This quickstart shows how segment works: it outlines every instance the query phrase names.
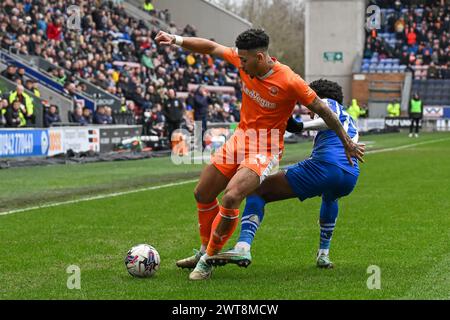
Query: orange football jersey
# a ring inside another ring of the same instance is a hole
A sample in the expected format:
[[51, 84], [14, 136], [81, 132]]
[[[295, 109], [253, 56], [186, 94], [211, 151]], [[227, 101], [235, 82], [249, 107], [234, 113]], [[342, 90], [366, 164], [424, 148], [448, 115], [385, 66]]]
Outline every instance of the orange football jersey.
[[224, 59], [238, 68], [242, 82], [242, 92], [243, 94], [239, 129], [246, 130], [253, 129], [257, 131], [264, 130], [269, 138], [270, 136], [270, 130], [274, 129], [279, 131], [278, 146], [282, 151], [283, 147], [283, 138], [288, 120], [292, 113], [297, 101], [306, 106], [312, 103], [317, 96], [316, 94], [302, 78], [286, 65], [282, 64], [273, 58], [275, 64], [271, 71], [262, 78], [256, 77], [252, 78], [242, 70], [239, 56], [236, 49], [232, 48], [228, 48], [223, 55]]

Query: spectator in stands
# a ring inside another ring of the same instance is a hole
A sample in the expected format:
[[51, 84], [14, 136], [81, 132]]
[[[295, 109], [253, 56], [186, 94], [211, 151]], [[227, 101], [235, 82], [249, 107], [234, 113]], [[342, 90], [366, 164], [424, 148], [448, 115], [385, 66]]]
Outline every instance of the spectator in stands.
[[406, 29], [406, 33], [407, 43], [409, 46], [414, 46], [416, 44], [417, 38], [417, 34], [415, 32], [413, 27], [410, 27]]
[[182, 126], [182, 129], [185, 129], [192, 133], [194, 130], [194, 123], [193, 110], [189, 111], [185, 109], [183, 116]]
[[94, 124], [99, 124], [103, 125], [110, 124], [109, 121], [110, 120], [107, 115], [106, 113], [105, 106], [99, 105], [97, 108], [97, 109], [94, 116]]
[[70, 122], [77, 123], [83, 126], [89, 124], [89, 123], [83, 115], [83, 110], [81, 106], [77, 106], [71, 114], [70, 118]]
[[77, 91], [76, 85], [73, 83], [65, 83], [64, 86], [63, 92], [73, 98], [76, 97]]
[[144, 135], [156, 135], [161, 138], [165, 136], [165, 120], [164, 116], [161, 112], [162, 108], [160, 104], [156, 104], [151, 111], [149, 110], [144, 113], [145, 118], [144, 123]]
[[414, 135], [417, 139], [419, 131], [419, 123], [423, 116], [423, 104], [418, 93], [416, 93], [418, 92], [414, 93], [413, 97], [410, 102], [409, 111], [409, 116], [411, 120], [410, 130], [409, 137], [412, 137], [414, 128], [415, 126], [415, 131]]
[[83, 109], [83, 113], [82, 113], [84, 118], [87, 123], [88, 124], [92, 124], [93, 122], [92, 114], [91, 110], [87, 107], [84, 107]]
[[144, 53], [141, 58], [141, 64], [148, 68], [153, 69], [154, 69], [154, 65], [152, 57], [152, 53], [148, 48]]
[[115, 123], [114, 120], [113, 116], [112, 115], [112, 108], [107, 106], [105, 106], [105, 113], [107, 120], [107, 124], [111, 124], [110, 125]]
[[188, 24], [184, 28], [182, 36], [192, 37], [196, 37], [197, 35], [197, 30], [192, 25]]
[[240, 106], [236, 97], [232, 96], [230, 102], [229, 109], [230, 107], [230, 113], [234, 118], [234, 122], [240, 122]]
[[21, 84], [25, 84], [25, 78], [24, 78], [26, 74], [26, 71], [24, 67], [20, 67], [19, 69], [18, 67], [17, 74], [17, 78], [21, 80]]
[[433, 62], [431, 62], [428, 68], [427, 74], [427, 78], [430, 79], [436, 79], [438, 76], [438, 70]]
[[60, 84], [64, 86], [65, 82], [66, 82], [67, 76], [64, 69], [60, 68], [62, 69], [57, 70], [56, 73], [56, 81]]
[[[194, 118], [195, 122], [201, 122], [202, 128], [202, 138], [201, 136], [202, 141], [203, 149], [205, 145], [203, 140], [204, 134], [207, 129], [207, 120], [209, 105], [208, 96], [208, 92], [204, 86], [199, 86], [196, 91], [194, 95], [194, 103], [193, 107], [194, 111]], [[200, 141], [196, 141], [198, 148], [200, 145]]]
[[387, 109], [387, 113], [389, 117], [399, 117], [401, 112], [401, 109], [399, 101], [396, 99], [395, 99], [390, 103], [388, 104]]
[[50, 127], [55, 123], [60, 123], [61, 121], [61, 119], [58, 111], [58, 107], [55, 105], [50, 105], [49, 109], [45, 112], [44, 119], [44, 126], [46, 127]]
[[403, 17], [400, 17], [395, 23], [394, 29], [395, 31], [397, 40], [404, 40], [405, 36], [404, 32], [405, 30], [405, 25], [406, 25], [405, 21]]
[[11, 64], [6, 67], [8, 68], [1, 72], [1, 75], [8, 79], [9, 80], [15, 82], [15, 81], [17, 78], [17, 67], [14, 65]]
[[369, 42], [368, 44], [367, 42], [366, 47], [364, 51], [363, 58], [370, 59], [371, 59], [373, 55], [372, 47]]
[[442, 66], [440, 70], [440, 76], [438, 76], [442, 79], [450, 79], [450, 62], [445, 65]]
[[25, 83], [25, 87], [28, 91], [32, 92], [35, 96], [39, 98], [41, 95], [38, 87], [38, 83], [30, 79], [27, 79]]
[[163, 113], [166, 119], [167, 129], [169, 141], [171, 141], [172, 133], [176, 130], [180, 128], [183, 117], [184, 111], [184, 107], [182, 101], [176, 97], [176, 93], [174, 89], [168, 89], [168, 98], [164, 102]]
[[58, 41], [62, 40], [62, 23], [61, 19], [56, 18], [52, 18], [50, 24], [48, 24], [47, 29], [47, 38], [50, 40], [54, 40]]
[[25, 110], [22, 110], [22, 111], [27, 123], [30, 124], [34, 123], [34, 109], [33, 100], [28, 94], [24, 92], [24, 86], [19, 84], [18, 86], [17, 84], [16, 90], [11, 92], [9, 96], [9, 102], [12, 103], [16, 100], [19, 100], [21, 104], [25, 106]]
[[5, 126], [6, 124], [6, 120], [5, 115], [9, 104], [7, 99], [0, 99], [0, 126]]
[[6, 126], [9, 127], [22, 127], [26, 125], [26, 121], [24, 115], [23, 116], [23, 111], [25, 111], [25, 107], [23, 106], [19, 100], [14, 100], [8, 107], [5, 114], [6, 122]]

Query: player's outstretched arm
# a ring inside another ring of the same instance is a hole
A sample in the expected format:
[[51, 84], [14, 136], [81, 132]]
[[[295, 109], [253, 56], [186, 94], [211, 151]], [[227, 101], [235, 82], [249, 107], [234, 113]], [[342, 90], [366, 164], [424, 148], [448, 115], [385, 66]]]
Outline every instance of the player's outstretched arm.
[[207, 39], [194, 37], [183, 37], [175, 35], [170, 34], [160, 30], [155, 39], [155, 41], [161, 45], [178, 45], [188, 50], [198, 53], [214, 55], [223, 58], [223, 55], [227, 47], [219, 44], [213, 41]]
[[287, 124], [286, 131], [287, 131], [291, 133], [299, 133], [305, 130], [321, 130], [328, 129], [328, 127], [322, 118], [318, 118], [310, 121], [302, 122], [297, 122], [294, 118], [290, 117]]
[[352, 157], [356, 157], [359, 161], [364, 162], [363, 158], [365, 149], [365, 145], [363, 144], [355, 143], [346, 132], [334, 112], [329, 108], [326, 105], [321, 99], [315, 98], [311, 104], [307, 106], [308, 109], [317, 114], [322, 118], [330, 129], [336, 132], [336, 133], [342, 142], [344, 146], [348, 161], [352, 166], [353, 164]]

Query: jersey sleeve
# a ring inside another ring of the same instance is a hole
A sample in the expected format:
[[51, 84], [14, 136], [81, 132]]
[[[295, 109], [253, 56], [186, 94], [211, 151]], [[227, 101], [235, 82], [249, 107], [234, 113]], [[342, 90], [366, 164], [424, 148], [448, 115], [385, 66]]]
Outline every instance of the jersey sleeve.
[[322, 100], [334, 113], [339, 114], [340, 112], [340, 110], [338, 110], [339, 107], [336, 101], [328, 99], [322, 99]]
[[223, 54], [223, 58], [228, 62], [238, 68], [240, 67], [240, 59], [238, 55], [237, 50], [236, 48], [229, 48], [231, 47], [227, 48]]
[[302, 105], [307, 106], [311, 104], [315, 99], [317, 95], [309, 86], [299, 75], [295, 74], [291, 79], [290, 82], [291, 86], [292, 94], [295, 100], [301, 103]]

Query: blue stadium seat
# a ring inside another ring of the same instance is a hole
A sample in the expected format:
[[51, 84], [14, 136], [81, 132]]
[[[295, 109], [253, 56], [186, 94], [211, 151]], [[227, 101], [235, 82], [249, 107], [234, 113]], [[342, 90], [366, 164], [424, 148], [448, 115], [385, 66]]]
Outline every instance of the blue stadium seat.
[[393, 69], [393, 68], [392, 64], [386, 64], [384, 70], [385, 68], [385, 73], [391, 73]]

